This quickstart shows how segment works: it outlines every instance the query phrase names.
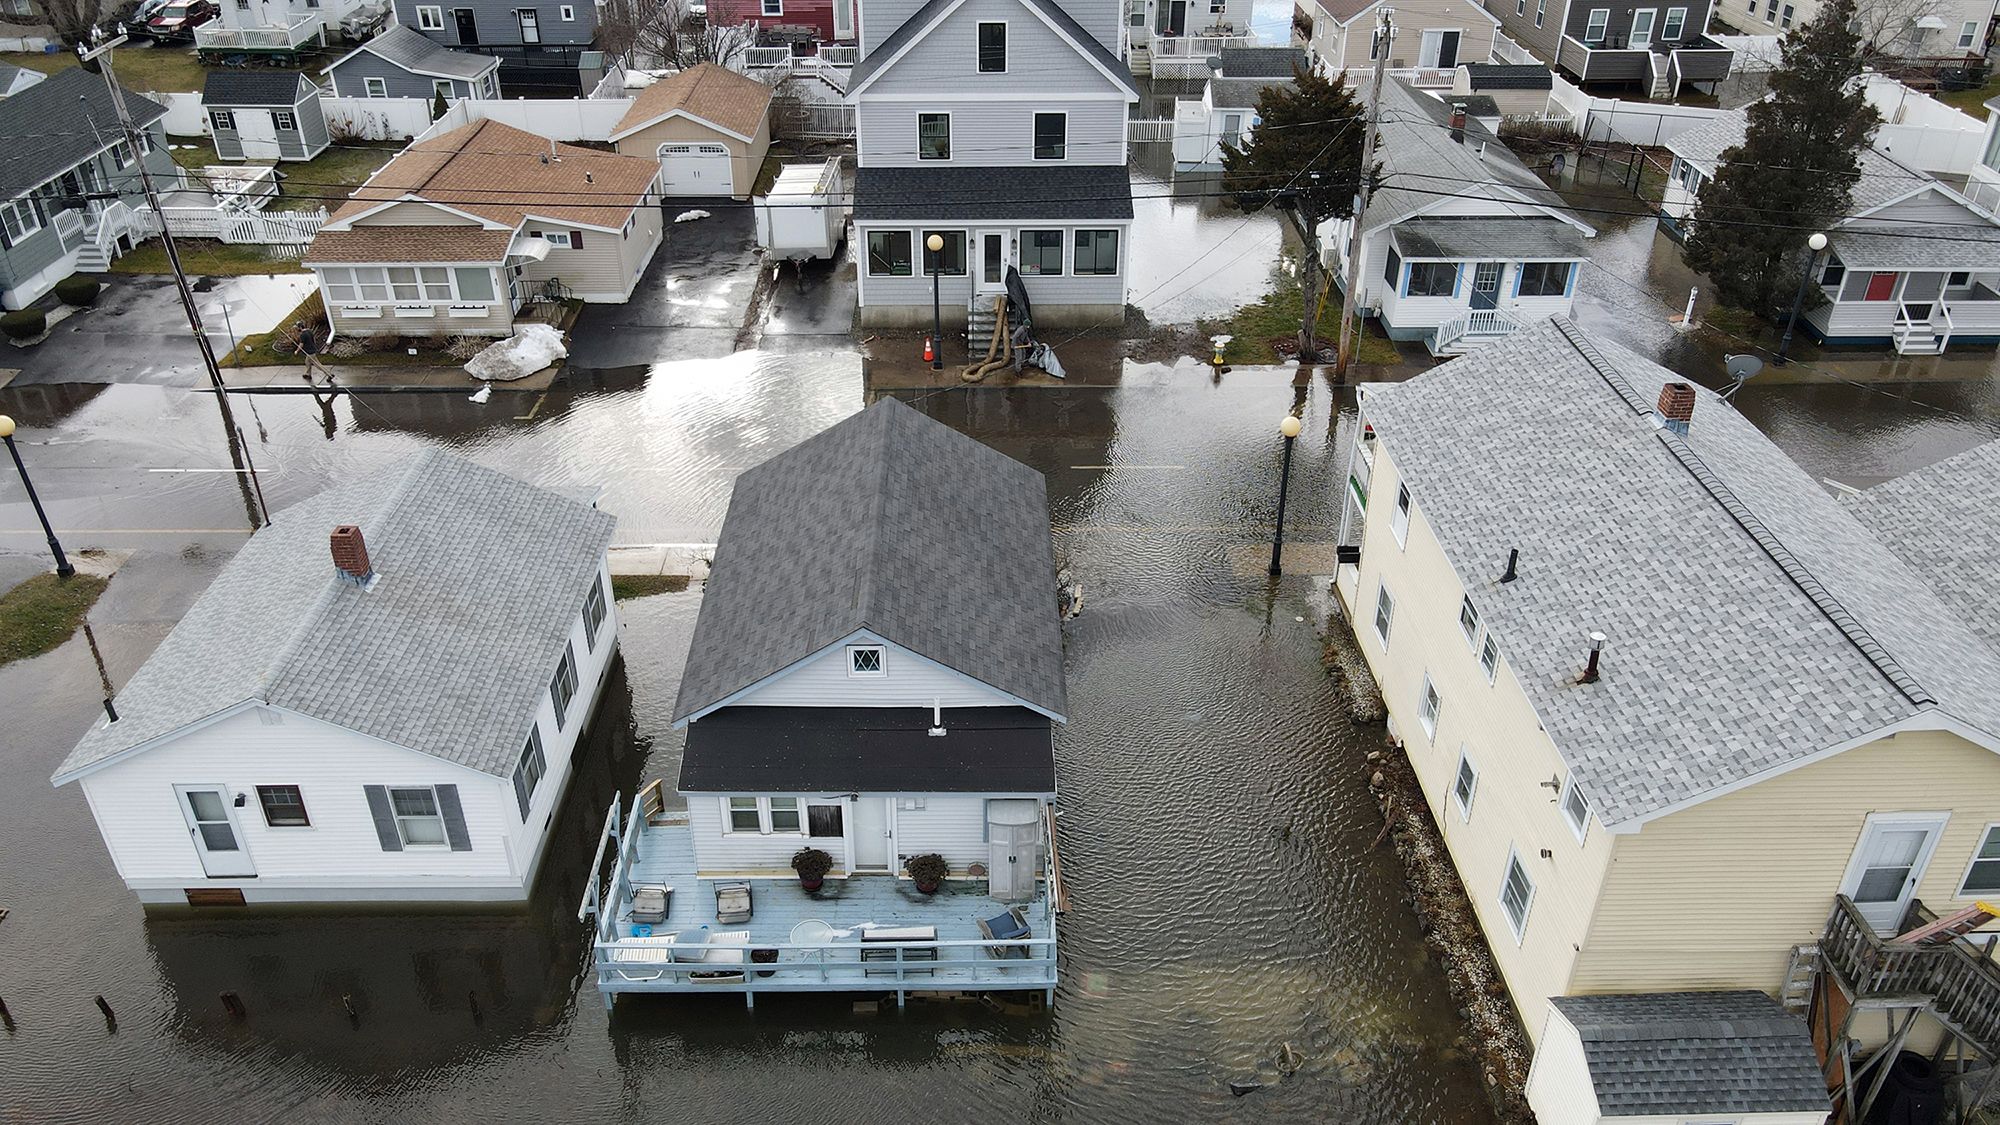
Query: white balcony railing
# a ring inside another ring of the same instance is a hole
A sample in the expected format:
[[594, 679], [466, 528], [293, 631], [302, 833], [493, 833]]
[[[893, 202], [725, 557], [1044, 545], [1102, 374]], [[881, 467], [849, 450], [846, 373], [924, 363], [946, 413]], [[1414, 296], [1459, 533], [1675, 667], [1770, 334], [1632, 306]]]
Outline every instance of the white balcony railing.
[[1254, 35], [1229, 35], [1225, 36], [1155, 36], [1150, 47], [1156, 60], [1188, 59], [1205, 60], [1218, 54], [1221, 50], [1256, 46], [1258, 41]]
[[198, 50], [224, 50], [291, 51], [317, 41], [323, 30], [323, 17], [315, 12], [290, 25], [252, 28], [230, 28], [221, 26], [220, 21], [212, 21], [195, 29], [195, 40]]

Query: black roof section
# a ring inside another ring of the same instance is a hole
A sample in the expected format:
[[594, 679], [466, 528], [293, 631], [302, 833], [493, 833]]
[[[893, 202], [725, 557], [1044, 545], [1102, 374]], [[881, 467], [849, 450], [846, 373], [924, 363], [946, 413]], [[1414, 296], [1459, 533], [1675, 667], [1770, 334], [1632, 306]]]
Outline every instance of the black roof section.
[[[961, 0], [929, 0], [900, 25], [879, 45], [856, 64], [849, 75], [848, 90], [858, 89], [943, 13]], [[1138, 87], [1125, 63], [1087, 31], [1055, 0], [1020, 0], [1024, 5], [1034, 9], [1078, 44], [1084, 54], [1112, 74], [1114, 82], [1134, 97], [1138, 97]]]
[[[103, 77], [71, 67], [0, 101], [0, 182], [0, 200], [20, 195], [74, 167], [119, 139], [118, 117]], [[125, 90], [125, 103], [136, 125], [143, 128], [165, 116], [166, 108], [142, 95]]]
[[862, 221], [941, 219], [1008, 220], [1130, 220], [1133, 216], [1130, 177], [1125, 165], [1050, 165], [1046, 166], [864, 167], [856, 171], [854, 218]]
[[1210, 69], [1228, 78], [1292, 78], [1310, 66], [1309, 56], [1303, 48], [1285, 47], [1258, 47], [1254, 48], [1225, 48], [1209, 60]]
[[1745, 990], [1553, 997], [1550, 1002], [1578, 1030], [1602, 1116], [1828, 1112], [1828, 1094], [1807, 1026], [1763, 992]]
[[722, 709], [689, 726], [678, 789], [691, 792], [740, 793], [792, 792], [1054, 794], [1053, 724], [1045, 715], [1020, 707], [946, 708], [943, 713], [945, 736], [929, 736], [933, 715], [928, 708], [738, 707]]
[[1067, 710], [1046, 486], [1042, 474], [890, 397], [738, 477], [714, 555], [675, 710], [677, 723], [864, 629], [892, 643], [1057, 717]]
[[1535, 65], [1471, 63], [1466, 65], [1473, 90], [1511, 89], [1534, 89], [1547, 90], [1552, 88], [1552, 74], [1548, 66]]
[[312, 85], [300, 73], [288, 71], [235, 68], [209, 71], [205, 80], [202, 101], [205, 107], [291, 107], [303, 100], [308, 92], [300, 89], [301, 84]]

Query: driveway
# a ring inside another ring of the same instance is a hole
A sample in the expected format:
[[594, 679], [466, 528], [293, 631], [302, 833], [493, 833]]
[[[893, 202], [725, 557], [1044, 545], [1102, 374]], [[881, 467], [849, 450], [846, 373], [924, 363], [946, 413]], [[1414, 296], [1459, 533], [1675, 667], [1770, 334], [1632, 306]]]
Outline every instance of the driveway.
[[[671, 198], [665, 203], [666, 237], [629, 301], [621, 305], [588, 304], [572, 331], [571, 366], [598, 369], [650, 364], [669, 359], [712, 358], [733, 353], [752, 300], [762, 259], [756, 252], [753, 216], [749, 206], [726, 199]], [[693, 211], [707, 211], [707, 217], [675, 223], [675, 217]]]
[[[57, 324], [48, 339], [31, 348], [0, 346], [0, 372], [16, 369], [15, 385], [63, 383], [134, 383], [176, 386], [207, 386], [207, 376], [189, 332], [183, 308], [172, 276], [107, 275], [96, 305]], [[242, 335], [270, 330], [302, 301], [315, 282], [311, 274], [274, 275], [195, 279], [196, 299], [210, 341], [219, 360]]]

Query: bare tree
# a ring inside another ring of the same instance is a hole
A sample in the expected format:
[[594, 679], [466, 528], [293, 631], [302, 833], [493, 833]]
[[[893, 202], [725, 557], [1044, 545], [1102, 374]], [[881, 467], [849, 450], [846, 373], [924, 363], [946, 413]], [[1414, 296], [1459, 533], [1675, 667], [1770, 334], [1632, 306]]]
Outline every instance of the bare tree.
[[117, 0], [35, 0], [33, 15], [0, 14], [0, 25], [11, 27], [49, 27], [66, 46], [72, 47], [87, 40], [93, 27], [122, 6]]
[[[1958, 30], [1948, 17], [1957, 7], [1946, 0], [1857, 0], [1854, 29], [1861, 41], [1864, 59], [1870, 62], [1890, 62], [1945, 58], [1961, 52], [1956, 49]], [[1926, 22], [1940, 25], [1941, 29], [1918, 26]]]
[[706, 62], [728, 67], [738, 62], [746, 49], [754, 43], [755, 29], [750, 24], [718, 27], [692, 14], [687, 0], [608, 0], [602, 7], [598, 30], [599, 42], [606, 50], [634, 66], [657, 65], [682, 69]]

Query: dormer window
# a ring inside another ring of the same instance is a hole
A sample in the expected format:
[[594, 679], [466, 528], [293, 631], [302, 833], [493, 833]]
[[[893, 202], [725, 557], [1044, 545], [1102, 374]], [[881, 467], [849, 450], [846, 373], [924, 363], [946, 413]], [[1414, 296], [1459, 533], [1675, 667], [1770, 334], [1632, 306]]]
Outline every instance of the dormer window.
[[847, 647], [850, 676], [867, 677], [878, 677], [884, 675], [883, 648], [877, 645], [859, 645]]

